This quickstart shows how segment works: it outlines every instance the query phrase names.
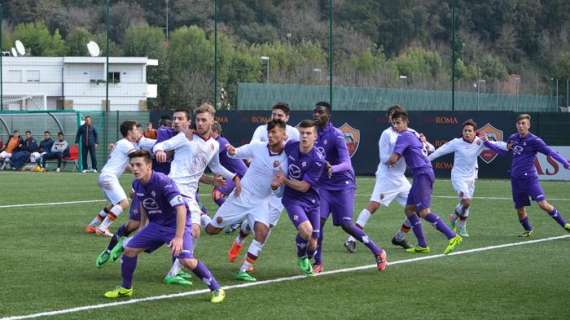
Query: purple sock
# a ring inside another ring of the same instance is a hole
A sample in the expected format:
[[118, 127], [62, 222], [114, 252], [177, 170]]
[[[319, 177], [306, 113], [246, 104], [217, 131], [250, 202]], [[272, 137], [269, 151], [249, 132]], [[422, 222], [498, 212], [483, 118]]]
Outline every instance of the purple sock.
[[314, 256], [315, 264], [322, 264], [322, 250], [323, 252], [322, 246], [324, 235], [324, 226], [326, 222], [326, 220], [325, 219], [321, 219], [320, 229], [319, 236], [317, 240], [317, 246], [316, 251]]
[[198, 261], [196, 268], [192, 271], [195, 275], [205, 283], [211, 291], [219, 290], [220, 286], [217, 281], [206, 266], [205, 264], [200, 261]]
[[427, 247], [427, 243], [424, 235], [422, 226], [421, 222], [419, 218], [416, 214], [413, 214], [407, 217], [407, 218], [418, 241], [418, 245], [423, 248]]
[[343, 223], [341, 227], [342, 227], [345, 232], [352, 236], [360, 242], [369, 248], [372, 253], [376, 256], [380, 254], [382, 250], [375, 244], [373, 240], [369, 239], [368, 235], [361, 229], [356, 226], [355, 224], [350, 221], [350, 222]]
[[531, 224], [529, 222], [528, 216], [523, 217], [525, 218], [519, 218], [519, 221], [523, 227], [526, 231], [531, 231], [533, 228]]
[[298, 233], [296, 237], [297, 257], [301, 258], [306, 257], [307, 257], [308, 241], [304, 239], [303, 239]]
[[453, 239], [456, 235], [456, 233], [449, 228], [449, 226], [442, 221], [438, 215], [432, 212], [432, 213], [427, 214], [424, 219], [429, 222], [433, 224], [436, 229], [445, 235], [448, 239]]
[[136, 257], [138, 256], [133, 257], [129, 257], [124, 255], [122, 257], [121, 269], [122, 279], [122, 287], [125, 288], [130, 289], [132, 286], [132, 282], [133, 274], [136, 268], [138, 258]]
[[107, 250], [111, 250], [115, 247], [118, 242], [119, 239], [124, 235], [125, 235], [127, 229], [125, 224], [122, 224], [115, 233], [110, 241], [109, 246], [108, 244]]
[[564, 226], [566, 223], [565, 219], [564, 219], [556, 208], [554, 208], [549, 214], [560, 226], [564, 227]]

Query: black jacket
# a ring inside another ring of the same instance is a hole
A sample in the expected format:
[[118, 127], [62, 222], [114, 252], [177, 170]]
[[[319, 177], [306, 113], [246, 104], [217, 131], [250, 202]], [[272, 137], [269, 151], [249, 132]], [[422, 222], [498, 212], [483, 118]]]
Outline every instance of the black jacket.
[[98, 144], [97, 135], [98, 137], [97, 132], [94, 126], [88, 126], [84, 124], [84, 125], [80, 126], [78, 130], [76, 135], [75, 142], [77, 144], [81, 141], [83, 145], [87, 145], [88, 146], [96, 144]]

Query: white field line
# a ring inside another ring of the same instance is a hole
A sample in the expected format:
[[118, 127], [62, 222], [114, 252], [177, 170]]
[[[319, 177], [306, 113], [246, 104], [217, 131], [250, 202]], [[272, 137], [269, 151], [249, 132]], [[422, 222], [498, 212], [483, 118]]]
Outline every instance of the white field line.
[[[210, 291], [207, 289], [185, 292], [140, 298], [108, 303], [98, 304], [53, 311], [49, 311], [25, 315], [0, 318], [0, 320], [10, 320], [33, 319], [41, 317], [46, 317], [92, 310], [107, 308], [144, 302], [161, 300], [205, 294]], [[526, 241], [522, 241], [498, 245], [477, 248], [454, 252], [447, 256], [454, 256], [463, 255], [488, 251], [499, 249], [526, 245], [569, 238], [570, 235], [564, 235]], [[303, 275], [292, 276], [235, 285], [225, 286], [224, 290], [230, 290], [264, 285], [297, 280], [308, 278]], [[412, 263], [421, 261], [437, 259], [446, 257], [446, 255], [440, 254], [429, 255], [408, 259], [394, 261], [389, 263], [389, 266]], [[357, 271], [376, 268], [376, 264], [327, 271], [317, 275], [319, 277], [330, 275]]]
[[[44, 206], [52, 206], [67, 205], [87, 203], [105, 202], [106, 201], [101, 199], [99, 200], [84, 200], [61, 202], [39, 203], [18, 204], [8, 205], [0, 205], [0, 209], [7, 208], [29, 207]], [[473, 197], [473, 199], [490, 200], [507, 200], [512, 201], [512, 197]], [[439, 195], [433, 195], [432, 198], [457, 199], [457, 196]], [[570, 198], [560, 199], [562, 198], [546, 198], [550, 201], [570, 201]], [[355, 195], [358, 197], [368, 197], [371, 195], [362, 193], [359, 193]], [[201, 197], [207, 197], [212, 196], [208, 193], [204, 194], [200, 194]]]

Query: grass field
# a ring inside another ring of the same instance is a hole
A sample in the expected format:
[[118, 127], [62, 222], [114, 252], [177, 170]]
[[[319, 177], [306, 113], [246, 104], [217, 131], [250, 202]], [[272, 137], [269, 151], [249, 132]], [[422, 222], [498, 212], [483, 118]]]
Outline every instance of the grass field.
[[[521, 230], [510, 200], [510, 184], [505, 180], [479, 180], [469, 223], [470, 236], [457, 251], [484, 248], [489, 250], [441, 257], [446, 240], [428, 224], [423, 224], [434, 259], [417, 260], [426, 256], [410, 255], [390, 244], [390, 239], [402, 221], [402, 208], [396, 205], [380, 209], [367, 226], [368, 234], [387, 250], [392, 265], [382, 274], [373, 268], [326, 274], [313, 278], [297, 277], [294, 230], [286, 215], [282, 216], [257, 264], [256, 276], [261, 283], [252, 287], [228, 289], [225, 303], [218, 305], [209, 304], [206, 293], [148, 301], [134, 300], [134, 304], [112, 305], [101, 294], [120, 284], [120, 263], [109, 264], [100, 269], [95, 268], [95, 258], [109, 240], [84, 233], [83, 228], [102, 206], [102, 196], [96, 185], [96, 175], [11, 173], [1, 172], [0, 177], [0, 319], [87, 306], [80, 311], [46, 317], [55, 319], [381, 319], [569, 319], [570, 256], [570, 237], [495, 249], [490, 246], [528, 241], [517, 238]], [[135, 299], [204, 290], [205, 286], [194, 279], [193, 287], [166, 286], [161, 281], [170, 264], [169, 251], [165, 247], [154, 254], [141, 256], [134, 279]], [[226, 253], [235, 234], [215, 236], [203, 235], [195, 255], [204, 261], [224, 286], [239, 284], [232, 278], [239, 265], [226, 262]], [[370, 253], [360, 244], [355, 254], [348, 254], [343, 247], [345, 234], [329, 222], [326, 227], [324, 257], [326, 271], [373, 265], [374, 261]], [[536, 232], [535, 239], [567, 235], [551, 218], [534, 206], [528, 211]], [[547, 195], [563, 214], [570, 218], [570, 183], [543, 182]], [[448, 180], [437, 180], [433, 208], [444, 219], [456, 204]], [[373, 183], [373, 178], [358, 178], [357, 213], [366, 205]], [[84, 201], [80, 203], [32, 206], [27, 204]], [[210, 196], [203, 196], [210, 209], [214, 210]], [[121, 180], [128, 186], [130, 175]], [[263, 280], [282, 279], [278, 283]]]

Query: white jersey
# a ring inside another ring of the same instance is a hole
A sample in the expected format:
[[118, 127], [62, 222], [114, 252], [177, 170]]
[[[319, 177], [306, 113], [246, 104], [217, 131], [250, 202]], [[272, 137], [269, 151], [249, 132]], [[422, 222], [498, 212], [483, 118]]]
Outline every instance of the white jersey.
[[[256, 142], [268, 142], [268, 138], [267, 125], [260, 125], [255, 130], [251, 140], [251, 143]], [[288, 140], [295, 141], [299, 141], [299, 132], [297, 128], [289, 125], [286, 125], [286, 129], [287, 139], [285, 142], [290, 141]]]
[[437, 158], [450, 153], [454, 153], [454, 164], [451, 172], [452, 178], [471, 179], [477, 179], [478, 169], [478, 157], [482, 151], [486, 149], [483, 142], [479, 137], [475, 137], [474, 141], [470, 143], [461, 138], [456, 138], [446, 143], [437, 149], [436, 151], [427, 157], [431, 161]]
[[219, 158], [219, 143], [213, 138], [204, 139], [194, 133], [191, 139], [187, 138], [185, 133], [181, 132], [170, 139], [159, 143], [154, 146], [153, 151], [174, 151], [174, 155], [171, 166], [169, 177], [174, 180], [182, 195], [190, 197], [194, 197], [197, 190], [200, 178], [208, 166], [214, 173], [222, 176], [226, 179], [232, 179], [235, 175], [220, 165]]
[[101, 171], [101, 174], [112, 175], [117, 177], [121, 176], [124, 172], [129, 162], [128, 155], [132, 152], [137, 150], [138, 148], [136, 144], [130, 141], [125, 138], [123, 138], [116, 143], [113, 149], [108, 158], [106, 163]]
[[236, 154], [230, 157], [238, 159], [251, 159], [251, 163], [241, 181], [242, 192], [239, 197], [244, 201], [251, 203], [262, 201], [266, 201], [274, 194], [271, 188], [271, 184], [276, 173], [279, 172], [286, 172], [287, 168], [287, 157], [284, 151], [278, 154], [274, 154], [270, 152], [268, 144], [260, 142], [254, 142], [240, 147], [236, 149]]
[[376, 174], [378, 178], [388, 181], [389, 180], [399, 180], [403, 178], [405, 179], [404, 174], [406, 169], [406, 165], [404, 159], [400, 158], [394, 165], [390, 167], [386, 163], [390, 157], [393, 152], [397, 138], [398, 138], [398, 133], [391, 126], [383, 131], [381, 135], [378, 143], [379, 149], [379, 158], [380, 160]]

